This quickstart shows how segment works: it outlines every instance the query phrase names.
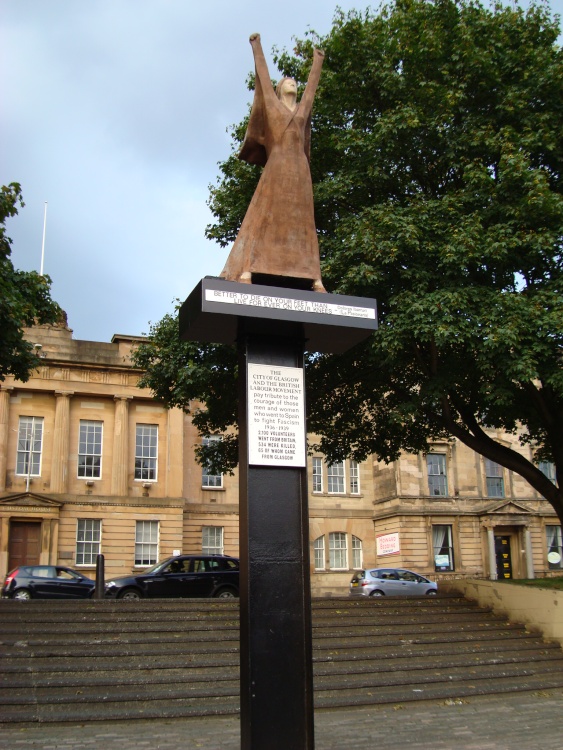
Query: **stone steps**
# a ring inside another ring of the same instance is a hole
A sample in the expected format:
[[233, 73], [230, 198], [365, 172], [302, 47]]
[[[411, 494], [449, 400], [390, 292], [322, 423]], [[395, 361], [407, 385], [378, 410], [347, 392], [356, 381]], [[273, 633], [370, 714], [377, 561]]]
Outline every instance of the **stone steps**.
[[[408, 668], [425, 669], [443, 666], [468, 666], [484, 663], [501, 663], [526, 660], [549, 661], [560, 664], [563, 657], [563, 651], [535, 639], [526, 639], [526, 642], [516, 641], [509, 648], [494, 648], [499, 644], [469, 644], [467, 648], [433, 649], [410, 649], [405, 653], [391, 651], [384, 656], [374, 651], [361, 655], [346, 649], [341, 649], [337, 652], [314, 652], [314, 665], [317, 672], [321, 673], [323, 668], [340, 669], [342, 673], [360, 671], [388, 671]], [[63, 679], [64, 675], [72, 674], [81, 675], [96, 673], [152, 673], [158, 670], [164, 674], [178, 672], [193, 676], [200, 670], [238, 668], [238, 649], [230, 653], [220, 652], [213, 654], [194, 653], [181, 661], [178, 654], [162, 658], [136, 658], [125, 665], [122, 656], [114, 657], [86, 659], [82, 658], [58, 660], [55, 665], [52, 658], [3, 659], [0, 663], [0, 685], [12, 685], [16, 675], [19, 682], [25, 682], [27, 674], [29, 685], [36, 674], [41, 674], [41, 680]]]
[[[447, 625], [453, 625], [457, 622], [466, 625], [474, 623], [495, 622], [497, 618], [486, 612], [455, 611], [450, 613], [446, 612], [431, 611], [412, 614], [400, 614], [378, 613], [369, 618], [353, 612], [341, 617], [316, 616], [313, 625], [313, 632], [322, 633], [323, 629], [338, 629], [350, 627], [355, 629], [360, 625], [364, 628], [394, 627], [398, 625], [418, 625], [429, 624], [434, 626], [441, 622]], [[187, 631], [180, 628], [177, 619], [173, 621], [136, 620], [132, 612], [126, 619], [107, 613], [101, 618], [97, 617], [95, 621], [80, 622], [80, 631], [67, 633], [67, 637], [79, 638], [95, 633], [119, 634], [139, 631], [142, 625], [142, 633], [172, 633], [177, 635]], [[48, 620], [44, 619], [10, 621], [3, 623], [2, 637], [3, 641], [11, 635], [17, 640], [21, 637], [22, 625], [28, 635], [61, 634], [61, 625], [67, 625], [66, 618]], [[190, 631], [211, 629], [238, 630], [238, 613], [231, 613], [228, 618], [206, 617], [190, 618], [189, 625]], [[118, 624], [119, 631], [115, 632]]]
[[[71, 657], [79, 654], [83, 657], [101, 656], [118, 647], [121, 653], [132, 655], [137, 653], [148, 654], [158, 654], [175, 647], [177, 653], [204, 652], [208, 649], [215, 651], [218, 641], [222, 648], [238, 647], [238, 630], [210, 629], [206, 631], [198, 631], [187, 634], [149, 633], [93, 634], [89, 637], [67, 637], [61, 634], [53, 634], [52, 639], [47, 636], [7, 637], [0, 634], [0, 652], [10, 653], [10, 658], [20, 658], [48, 656]], [[485, 640], [508, 640], [522, 636], [522, 629], [512, 626], [474, 624], [470, 626], [463, 625], [447, 628], [443, 626], [434, 628], [427, 624], [392, 629], [371, 627], [364, 632], [357, 633], [352, 629], [341, 629], [323, 632], [313, 631], [314, 651], [345, 648], [355, 650], [413, 645], [417, 644], [448, 643]]]
[[[110, 720], [227, 714], [239, 711], [238, 602], [210, 600], [147, 600], [139, 602], [92, 601], [84, 602], [0, 601], [0, 722], [45, 722]], [[525, 690], [544, 690], [563, 686], [563, 652], [560, 647], [459, 597], [370, 600], [326, 599], [313, 601], [313, 658], [315, 705], [317, 709], [432, 699], [448, 699]]]
[[[315, 693], [322, 697], [333, 698], [339, 693], [360, 702], [366, 693], [403, 687], [416, 692], [416, 688], [425, 689], [446, 684], [469, 685], [485, 687], [490, 679], [496, 682], [516, 680], [520, 686], [528, 680], [544, 678], [549, 675], [555, 679], [558, 686], [563, 686], [563, 674], [560, 666], [538, 672], [533, 663], [525, 663], [520, 665], [479, 667], [438, 670], [426, 673], [409, 671], [387, 673], [380, 675], [333, 675], [315, 676]], [[201, 698], [209, 695], [209, 680], [204, 674], [198, 679], [193, 679], [188, 682], [151, 683], [149, 691], [146, 684], [114, 684], [93, 686], [89, 684], [82, 687], [60, 687], [55, 691], [49, 686], [26, 689], [10, 689], [2, 692], [1, 703], [3, 707], [42, 704], [58, 705], [81, 704], [85, 701], [107, 705], [132, 701], [155, 700]], [[213, 695], [234, 698], [239, 696], [239, 679], [221, 679], [215, 674]]]
[[[41, 683], [51, 688], [56, 686], [79, 687], [86, 685], [119, 685], [175, 683], [185, 680], [207, 679], [215, 681], [239, 679], [238, 657], [190, 667], [110, 669], [92, 669], [85, 678], [85, 671], [45, 671], [41, 676]], [[365, 661], [315, 661], [314, 666], [314, 675], [319, 678], [336, 675], [351, 676], [355, 675], [396, 673], [400, 671], [411, 672], [428, 669], [428, 661], [425, 657], [416, 659], [393, 659]], [[470, 672], [476, 667], [489, 666], [500, 671], [505, 665], [522, 664], [523, 653], [519, 650], [500, 654], [475, 654], [469, 663], [465, 655], [458, 655], [435, 657], [433, 662], [435, 674], [440, 670], [461, 668]], [[37, 677], [29, 666], [25, 671], [4, 672], [0, 681], [0, 688], [11, 690], [22, 688], [35, 688]], [[563, 669], [563, 651], [560, 656], [545, 650], [537, 649], [526, 652], [526, 658], [533, 664], [546, 661], [555, 669]]]
[[[143, 694], [147, 695], [147, 683], [156, 698], [163, 690], [177, 694], [206, 690], [205, 683], [212, 681], [223, 689], [228, 688], [229, 693], [238, 694], [239, 671], [236, 665], [209, 668], [196, 668], [189, 670], [160, 670], [157, 676], [152, 670], [121, 672], [117, 674], [99, 671], [86, 677], [81, 673], [64, 673], [64, 680], [58, 679], [56, 696], [52, 691], [54, 684], [50, 678], [42, 680], [43, 686], [34, 685], [22, 675], [19, 680], [13, 680], [9, 687], [0, 687], [0, 704], [9, 704], [42, 702], [81, 702], [85, 693], [91, 698], [95, 696], [99, 687], [104, 687], [104, 700], [122, 700], [136, 691], [136, 685], [141, 686]], [[392, 664], [378, 665], [358, 665], [347, 668], [341, 663], [314, 669], [316, 690], [324, 690], [333, 688], [344, 689], [367, 687], [437, 683], [447, 680], [462, 681], [502, 677], [529, 676], [551, 672], [561, 672], [563, 665], [562, 660], [548, 659], [525, 661], [514, 658], [501, 660], [497, 659], [474, 662], [470, 665], [447, 661], [428, 669], [428, 665], [410, 663], [401, 669]]]

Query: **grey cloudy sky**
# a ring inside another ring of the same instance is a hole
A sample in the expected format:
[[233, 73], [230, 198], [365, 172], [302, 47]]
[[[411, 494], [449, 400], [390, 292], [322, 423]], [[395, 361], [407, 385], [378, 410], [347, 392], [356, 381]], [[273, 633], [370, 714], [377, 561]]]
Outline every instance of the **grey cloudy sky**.
[[[217, 163], [231, 152], [227, 127], [241, 120], [252, 97], [244, 83], [254, 64], [248, 35], [260, 31], [265, 50], [291, 45], [292, 36], [302, 36], [309, 26], [322, 33], [329, 31], [336, 5], [326, 0], [288, 0], [281, 5], [255, 0], [0, 0], [2, 90], [2, 109], [0, 114], [2, 183], [21, 182], [26, 207], [7, 226], [13, 241], [12, 261], [18, 269], [40, 268], [44, 206], [48, 202], [44, 270], [53, 279], [52, 295], [66, 311], [75, 338], [109, 341], [114, 332], [140, 334], [173, 308], [173, 299], [186, 297], [202, 276], [219, 274], [229, 251], [204, 238], [204, 229], [212, 218], [206, 205], [209, 184], [217, 180]], [[341, 8], [366, 7], [366, 2], [343, 1]], [[270, 58], [272, 76], [277, 75]]]
[[[330, 29], [337, 2], [328, 0], [290, 0], [274, 4], [259, 0], [0, 0], [0, 64], [3, 71], [0, 118], [1, 154], [1, 184], [20, 181], [26, 205], [7, 227], [13, 242], [12, 260], [17, 268], [40, 270], [44, 206], [48, 202], [44, 270], [53, 279], [52, 295], [66, 311], [75, 338], [108, 341], [115, 332], [139, 335], [173, 308], [174, 298], [184, 299], [203, 275], [218, 275], [229, 252], [203, 237], [211, 216], [207, 207], [208, 187], [218, 176], [217, 162], [226, 158], [231, 150], [227, 127], [241, 120], [251, 99], [244, 82], [254, 66], [248, 36], [260, 31], [264, 49], [291, 47], [292, 37], [302, 37], [309, 27], [324, 35]], [[366, 0], [339, 0], [342, 10], [367, 8]], [[562, 12], [563, 0], [552, 0], [551, 9]], [[272, 77], [278, 75], [268, 55]]]

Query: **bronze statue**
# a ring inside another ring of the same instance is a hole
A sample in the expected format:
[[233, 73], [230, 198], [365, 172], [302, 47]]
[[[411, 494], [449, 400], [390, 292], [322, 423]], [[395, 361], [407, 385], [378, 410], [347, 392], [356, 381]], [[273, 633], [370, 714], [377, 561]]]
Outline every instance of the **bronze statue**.
[[239, 157], [249, 163], [265, 166], [261, 177], [221, 275], [224, 279], [246, 283], [264, 283], [298, 287], [321, 292], [325, 291], [321, 278], [318, 243], [315, 226], [312, 183], [309, 164], [312, 104], [320, 76], [324, 54], [315, 48], [312, 67], [302, 99], [297, 104], [297, 84], [291, 77], [282, 79], [274, 92], [258, 34], [253, 34], [250, 39], [254, 55], [256, 70], [255, 94], [248, 127]]

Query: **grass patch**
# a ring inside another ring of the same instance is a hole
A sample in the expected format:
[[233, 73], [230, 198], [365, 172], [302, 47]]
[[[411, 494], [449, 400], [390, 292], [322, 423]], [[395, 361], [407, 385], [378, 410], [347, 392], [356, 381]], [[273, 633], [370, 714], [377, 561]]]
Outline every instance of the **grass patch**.
[[563, 590], [563, 576], [561, 577], [540, 578], [532, 579], [511, 579], [510, 583], [540, 588], [544, 588], [554, 590]]

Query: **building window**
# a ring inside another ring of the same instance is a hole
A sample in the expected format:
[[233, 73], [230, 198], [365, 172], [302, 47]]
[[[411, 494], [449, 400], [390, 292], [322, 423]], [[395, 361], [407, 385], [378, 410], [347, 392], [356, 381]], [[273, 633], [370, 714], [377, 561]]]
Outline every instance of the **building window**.
[[328, 492], [334, 494], [345, 494], [345, 483], [344, 462], [340, 461], [329, 465], [327, 469], [328, 487]]
[[[222, 474], [211, 474], [207, 466], [203, 465], [202, 468], [202, 487], [220, 488], [223, 486], [222, 481]], [[212, 435], [202, 438], [202, 446], [207, 446], [222, 439], [220, 435]]]
[[202, 554], [213, 555], [223, 555], [223, 527], [207, 526], [202, 527]]
[[[348, 570], [348, 539], [346, 533], [342, 532], [333, 532], [329, 534], [329, 568], [332, 570]], [[320, 536], [314, 540], [314, 564], [315, 570], [326, 570], [325, 557], [325, 536]], [[355, 570], [363, 568], [363, 547], [361, 539], [351, 534], [352, 566]]]
[[487, 490], [487, 497], [497, 498], [505, 498], [503, 474], [503, 470], [500, 465], [488, 459], [485, 459], [485, 466]]
[[363, 566], [362, 541], [357, 536], [352, 535], [352, 567], [355, 569], [361, 569]]
[[358, 462], [354, 460], [350, 460], [349, 468], [350, 474], [350, 494], [360, 494], [360, 489], [359, 466]]
[[440, 496], [444, 497], [448, 494], [446, 470], [446, 455], [434, 453], [429, 453], [427, 456], [427, 468], [429, 492], [431, 496]]
[[435, 571], [454, 571], [454, 563], [452, 539], [452, 527], [449, 525], [433, 525], [432, 528], [434, 559]]
[[99, 421], [92, 421], [80, 420], [79, 435], [78, 460], [78, 472], [77, 474], [79, 478], [101, 478], [102, 437], [102, 427], [103, 423]]
[[543, 474], [553, 483], [556, 484], [555, 465], [553, 462], [542, 461], [538, 463], [538, 467]]
[[347, 543], [346, 534], [341, 532], [334, 532], [329, 534], [329, 554], [330, 568], [332, 569], [343, 570], [348, 569], [347, 552]]
[[325, 540], [324, 536], [319, 536], [314, 542], [314, 564], [316, 570], [325, 570]]
[[101, 552], [101, 520], [91, 519], [77, 519], [76, 565], [86, 565], [91, 566], [96, 565], [96, 558]]
[[16, 466], [16, 474], [26, 476], [40, 476], [41, 472], [42, 439], [43, 433], [43, 417], [34, 417], [20, 416], [19, 421], [18, 440]]
[[313, 457], [312, 461], [313, 477], [313, 492], [322, 493], [323, 491], [322, 470], [323, 462], [321, 458], [317, 457]]
[[136, 521], [135, 544], [135, 566], [147, 566], [154, 565], [158, 560], [159, 521]]
[[561, 526], [550, 525], [546, 526], [547, 542], [547, 552], [548, 566], [550, 570], [559, 570], [563, 569], [563, 555], [562, 532]]
[[157, 481], [158, 425], [136, 424], [136, 433], [135, 469], [134, 476], [135, 480], [150, 481]]

